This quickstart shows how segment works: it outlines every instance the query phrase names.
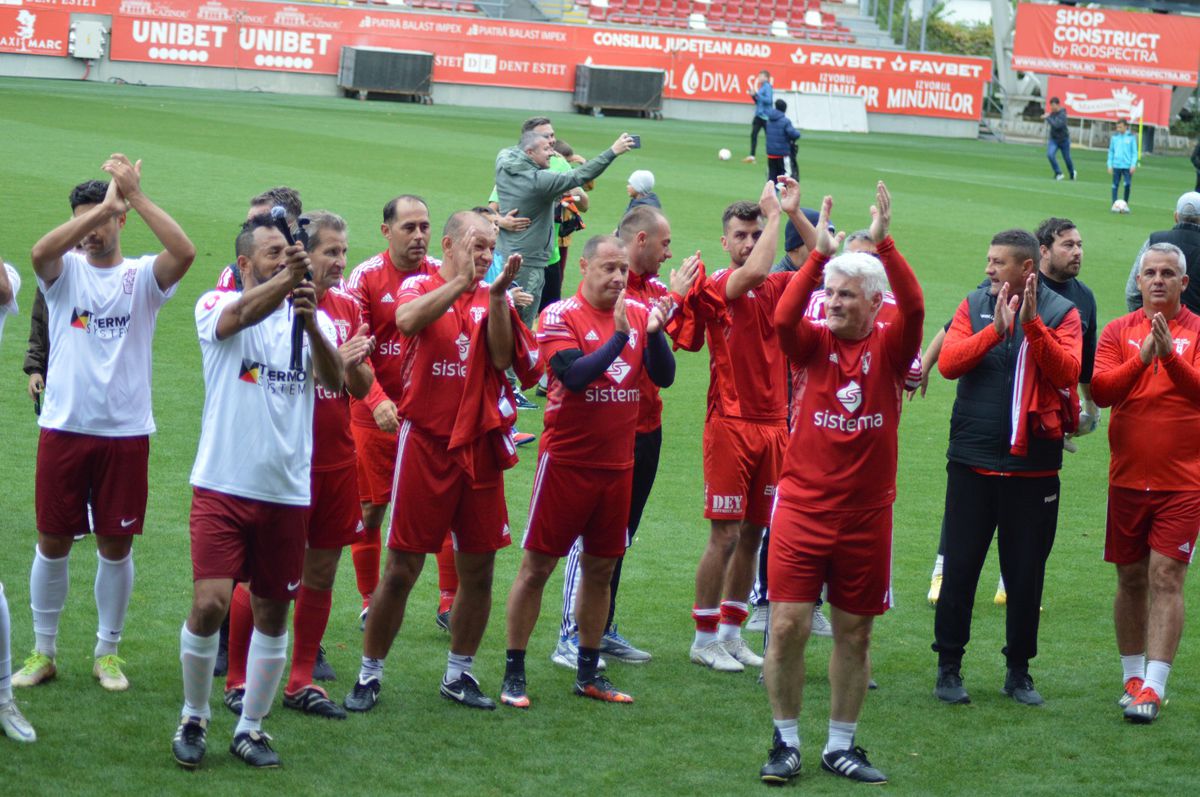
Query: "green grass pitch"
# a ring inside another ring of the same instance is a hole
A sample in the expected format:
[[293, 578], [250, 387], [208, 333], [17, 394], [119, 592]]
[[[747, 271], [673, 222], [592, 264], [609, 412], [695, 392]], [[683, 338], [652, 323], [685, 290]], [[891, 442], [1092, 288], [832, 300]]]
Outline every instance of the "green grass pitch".
[[[234, 720], [215, 699], [209, 758], [195, 775], [177, 770], [168, 750], [181, 702], [177, 636], [191, 595], [187, 534], [188, 476], [197, 441], [203, 386], [190, 308], [232, 256], [233, 238], [250, 196], [280, 182], [301, 188], [307, 209], [331, 208], [349, 219], [352, 265], [381, 249], [380, 209], [396, 193], [417, 192], [428, 198], [436, 229], [451, 211], [480, 203], [489, 195], [495, 151], [513, 142], [526, 109], [495, 111], [283, 96], [0, 79], [0, 252], [23, 274], [22, 315], [9, 321], [0, 354], [0, 571], [13, 613], [14, 657], [18, 666], [32, 644], [27, 578], [34, 545], [33, 481], [36, 429], [20, 367], [34, 283], [27, 252], [40, 235], [67, 217], [67, 192], [116, 150], [144, 160], [144, 189], [183, 225], [200, 253], [190, 273], [161, 315], [155, 346], [154, 404], [159, 430], [152, 443], [149, 530], [136, 546], [137, 580], [122, 650], [133, 687], [125, 694], [104, 694], [92, 680], [94, 550], [90, 542], [76, 546], [62, 628], [57, 682], [17, 694], [40, 739], [27, 748], [0, 739], [0, 782], [6, 794], [170, 793], [229, 794], [268, 789], [294, 794], [752, 794], [771, 734], [769, 707], [752, 674], [725, 676], [689, 664], [694, 568], [708, 534], [701, 512], [700, 440], [708, 356], [681, 354], [678, 382], [667, 392], [663, 462], [641, 531], [626, 566], [619, 616], [622, 631], [656, 656], [646, 667], [611, 665], [615, 682], [638, 698], [629, 708], [597, 704], [571, 697], [569, 674], [547, 661], [557, 633], [560, 578], [552, 579], [529, 653], [532, 710], [474, 714], [436, 695], [447, 640], [433, 625], [437, 580], [429, 563], [388, 664], [382, 701], [374, 713], [334, 724], [275, 708], [267, 723], [285, 764], [276, 774], [255, 774], [225, 753]], [[872, 660], [880, 688], [866, 702], [858, 740], [891, 779], [890, 791], [905, 794], [1183, 793], [1195, 786], [1190, 754], [1200, 728], [1195, 635], [1185, 635], [1170, 686], [1171, 703], [1152, 727], [1126, 726], [1113, 703], [1121, 685], [1111, 620], [1114, 573], [1101, 559], [1108, 455], [1105, 434], [1085, 438], [1064, 466], [1059, 535], [1048, 568], [1039, 656], [1031, 669], [1048, 704], [1032, 711], [1001, 697], [1004, 612], [990, 602], [997, 572], [994, 554], [985, 568], [964, 675], [975, 703], [952, 709], [933, 700], [932, 613], [925, 600], [944, 496], [944, 454], [953, 386], [935, 377], [927, 398], [905, 405], [893, 566], [897, 606], [877, 623]], [[1150, 157], [1135, 176], [1130, 216], [1111, 215], [1103, 152], [1076, 151], [1079, 181], [1055, 183], [1039, 147], [899, 136], [809, 133], [799, 149], [806, 206], [834, 194], [836, 223], [847, 230], [866, 226], [875, 180], [886, 180], [894, 198], [894, 236], [925, 287], [928, 338], [981, 278], [989, 236], [1057, 214], [1076, 220], [1086, 245], [1083, 278], [1097, 293], [1102, 323], [1124, 312], [1121, 287], [1145, 233], [1169, 226], [1175, 198], [1191, 186], [1192, 170], [1183, 158]], [[625, 204], [624, 180], [634, 168], [651, 168], [673, 227], [674, 261], [699, 248], [710, 267], [721, 266], [719, 213], [731, 200], [758, 197], [766, 169], [740, 163], [748, 126], [564, 116], [555, 118], [558, 134], [586, 156], [601, 151], [624, 129], [642, 136], [644, 148], [621, 157], [600, 181], [575, 252], [589, 233], [612, 230]], [[818, 771], [828, 712], [827, 640], [812, 641], [802, 731], [805, 793], [842, 793], [852, 785]], [[339, 679], [329, 691], [340, 699], [355, 673], [361, 648], [352, 566], [345, 556], [326, 642]], [[486, 691], [496, 694], [503, 667], [503, 604], [520, 556], [516, 545], [498, 555], [494, 615], [475, 669]], [[529, 451], [507, 478], [511, 523], [523, 528], [534, 458]], [[130, 255], [158, 248], [144, 224], [131, 216], [123, 244]], [[733, 149], [734, 161], [717, 161], [720, 147]]]

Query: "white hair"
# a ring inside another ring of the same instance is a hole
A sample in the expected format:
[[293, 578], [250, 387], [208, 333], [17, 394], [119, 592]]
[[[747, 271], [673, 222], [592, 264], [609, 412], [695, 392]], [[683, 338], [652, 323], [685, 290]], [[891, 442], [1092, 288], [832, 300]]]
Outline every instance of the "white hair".
[[1152, 253], [1159, 253], [1173, 255], [1176, 257], [1181, 276], [1187, 274], [1187, 263], [1185, 253], [1177, 246], [1173, 244], [1164, 242], [1160, 242], [1149, 246], [1142, 254], [1138, 261], [1137, 272], [1140, 274], [1145, 257]]
[[862, 289], [868, 298], [881, 294], [888, 288], [887, 276], [880, 260], [871, 254], [863, 252], [855, 252], [840, 255], [830, 260], [825, 266], [824, 272], [826, 279], [835, 275], [848, 279], [856, 279], [861, 280]]

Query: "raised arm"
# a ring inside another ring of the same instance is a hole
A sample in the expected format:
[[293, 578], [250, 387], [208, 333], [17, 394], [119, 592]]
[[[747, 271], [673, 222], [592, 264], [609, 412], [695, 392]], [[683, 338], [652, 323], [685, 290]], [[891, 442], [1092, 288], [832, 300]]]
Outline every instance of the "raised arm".
[[[768, 276], [775, 257], [778, 245], [780, 218], [782, 212], [780, 200], [776, 196], [774, 182], [767, 181], [760, 197], [759, 205], [766, 218], [766, 223], [757, 242], [743, 265], [733, 271], [725, 282], [727, 300], [734, 300], [762, 284]], [[798, 201], [798, 187], [794, 187], [797, 203]]]
[[622, 133], [611, 147], [570, 172], [558, 173], [542, 169], [535, 172], [535, 183], [539, 191], [557, 196], [599, 177], [617, 157], [630, 149], [633, 139], [626, 133]]
[[218, 340], [224, 340], [258, 323], [276, 310], [288, 295], [304, 280], [306, 273], [312, 266], [302, 244], [293, 244], [284, 250], [287, 259], [286, 266], [270, 279], [243, 292], [239, 298], [225, 306], [216, 324], [216, 336]]
[[293, 309], [296, 317], [302, 318], [307, 335], [314, 376], [317, 382], [332, 392], [338, 393], [342, 390], [344, 382], [343, 360], [331, 341], [324, 334], [317, 321], [317, 304], [315, 288], [311, 282], [304, 280], [296, 286], [293, 292]]
[[196, 252], [195, 248], [182, 229], [171, 217], [148, 198], [141, 188], [140, 181], [142, 160], [132, 164], [125, 155], [115, 152], [101, 168], [109, 174], [129, 207], [137, 212], [164, 248], [155, 259], [153, 268], [156, 281], [160, 290], [165, 291], [180, 281], [187, 272], [195, 258]]
[[1124, 401], [1153, 359], [1154, 340], [1152, 335], [1147, 335], [1136, 355], [1127, 356], [1128, 346], [1124, 339], [1123, 328], [1116, 322], [1112, 322], [1103, 330], [1097, 347], [1091, 389], [1092, 398], [1099, 407], [1111, 407]]
[[924, 313], [923, 293], [914, 272], [895, 246], [894, 240], [890, 237], [891, 199], [885, 184], [881, 181], [877, 182], [876, 202], [870, 209], [872, 221], [868, 230], [895, 296], [900, 315], [899, 329], [889, 330], [887, 334], [888, 345], [891, 357], [900, 373], [905, 373], [918, 353], [923, 333]]
[[487, 344], [492, 365], [500, 371], [509, 368], [513, 363], [515, 340], [512, 319], [507, 292], [522, 264], [522, 256], [518, 253], [509, 256], [499, 276], [489, 287], [489, 309], [487, 319]]
[[1063, 389], [1076, 385], [1079, 380], [1082, 355], [1082, 326], [1078, 310], [1072, 306], [1054, 330], [1047, 327], [1037, 313], [1038, 272], [1034, 271], [1027, 279], [1019, 317], [1026, 339], [1029, 344], [1030, 355], [1041, 371], [1043, 376], [1056, 388]]
[[73, 217], [44, 235], [35, 244], [31, 252], [31, 261], [35, 272], [46, 286], [53, 284], [62, 273], [62, 257], [94, 230], [114, 217], [126, 213], [126, 206], [114, 181], [110, 181], [108, 189], [102, 202], [91, 207], [85, 212]]
[[808, 258], [789, 283], [776, 306], [774, 321], [781, 348], [788, 356], [800, 361], [806, 358], [819, 337], [816, 326], [804, 317], [812, 293], [823, 283], [823, 267], [836, 251], [844, 237], [844, 232], [832, 237], [828, 232], [828, 221], [832, 208], [832, 197], [826, 196], [822, 201], [817, 238]]
[[396, 311], [396, 325], [401, 334], [410, 337], [417, 335], [427, 326], [441, 317], [471, 284], [473, 275], [468, 273], [458, 274], [437, 288], [409, 300], [401, 299], [401, 303]]
[[362, 401], [367, 398], [375, 384], [374, 374], [367, 360], [375, 345], [375, 338], [370, 334], [369, 327], [363, 323], [353, 336], [338, 348], [338, 352], [343, 362], [345, 386], [350, 395]]

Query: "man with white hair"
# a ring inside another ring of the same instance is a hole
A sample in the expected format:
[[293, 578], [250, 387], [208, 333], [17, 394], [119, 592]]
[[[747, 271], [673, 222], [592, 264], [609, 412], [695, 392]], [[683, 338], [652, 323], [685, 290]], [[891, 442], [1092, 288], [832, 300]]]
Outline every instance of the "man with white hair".
[[1181, 195], [1177, 201], [1174, 217], [1175, 225], [1170, 229], [1151, 233], [1140, 249], [1131, 269], [1125, 291], [1127, 307], [1131, 312], [1142, 307], [1142, 295], [1137, 279], [1138, 267], [1142, 257], [1152, 244], [1169, 243], [1183, 250], [1186, 260], [1189, 283], [1182, 296], [1182, 304], [1195, 313], [1200, 313], [1200, 243], [1200, 192], [1190, 191]]
[[[827, 583], [834, 639], [829, 668], [831, 690], [829, 736], [821, 758], [822, 769], [862, 783], [884, 783], [887, 778], [867, 760], [865, 751], [855, 744], [855, 731], [869, 681], [869, 642], [873, 619], [890, 607], [892, 508], [895, 498], [899, 418], [905, 375], [920, 345], [924, 315], [923, 297], [915, 276], [889, 236], [890, 197], [883, 183], [878, 184], [870, 231], [880, 257], [852, 252], [830, 260], [845, 234], [830, 236], [826, 225], [833, 199], [824, 197], [815, 250], [780, 299], [774, 318], [781, 348], [794, 361], [809, 369], [806, 388], [798, 403], [776, 496], [769, 561], [770, 634], [764, 672], [775, 724], [774, 744], [759, 777], [766, 783], [783, 784], [799, 774], [801, 766], [798, 723], [804, 679], [804, 654], [811, 627], [813, 605]], [[823, 324], [805, 318], [805, 310], [824, 273], [827, 318]], [[893, 324], [875, 323], [889, 280], [902, 313]]]
[[1112, 406], [1109, 434], [1111, 448], [1105, 558], [1116, 565], [1118, 584], [1113, 606], [1117, 643], [1124, 673], [1124, 688], [1118, 703], [1129, 721], [1148, 724], [1157, 718], [1184, 623], [1183, 583], [1197, 543], [1197, 520], [1200, 510], [1200, 317], [1182, 304], [1181, 297], [1189, 283], [1184, 252], [1170, 243], [1155, 243], [1140, 257], [1138, 283], [1142, 291], [1143, 308], [1107, 324], [1097, 348], [1092, 394], [1099, 406]]

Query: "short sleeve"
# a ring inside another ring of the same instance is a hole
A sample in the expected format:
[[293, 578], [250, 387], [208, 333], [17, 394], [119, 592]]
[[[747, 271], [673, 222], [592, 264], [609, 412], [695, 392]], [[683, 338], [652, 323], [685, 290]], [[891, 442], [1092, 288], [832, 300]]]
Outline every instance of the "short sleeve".
[[218, 321], [226, 306], [240, 299], [241, 293], [214, 290], [203, 294], [197, 302], [195, 309], [195, 318], [198, 336], [202, 342], [214, 343], [218, 342], [217, 329]]
[[7, 275], [11, 286], [12, 294], [11, 300], [6, 304], [0, 307], [1, 310], [8, 314], [18, 314], [18, 308], [17, 298], [21, 285], [21, 279], [19, 274], [14, 267], [7, 263], [3, 263], [3, 267]]
[[555, 303], [544, 309], [540, 317], [538, 326], [537, 339], [539, 346], [560, 341], [575, 344], [575, 348], [579, 348], [575, 333], [563, 312], [563, 306], [559, 303]]
[[178, 282], [174, 283], [164, 291], [159, 286], [153, 268], [157, 255], [147, 255], [137, 260], [134, 266], [136, 270], [135, 279], [135, 289], [139, 294], [141, 298], [148, 302], [150, 307], [156, 310], [162, 307], [174, 294], [178, 287]]
[[427, 293], [430, 289], [430, 279], [429, 275], [417, 275], [408, 278], [403, 281], [398, 295], [396, 299], [398, 305], [402, 305], [412, 301]]

